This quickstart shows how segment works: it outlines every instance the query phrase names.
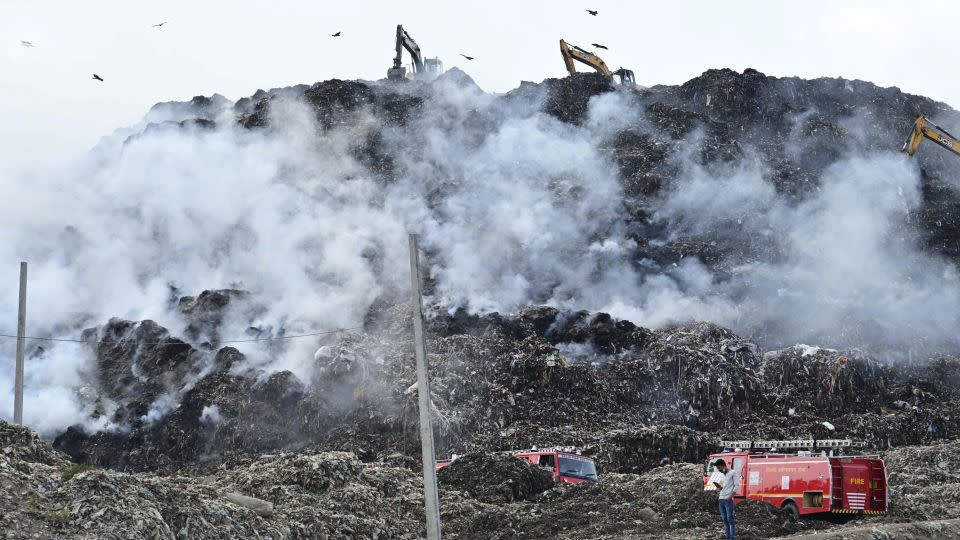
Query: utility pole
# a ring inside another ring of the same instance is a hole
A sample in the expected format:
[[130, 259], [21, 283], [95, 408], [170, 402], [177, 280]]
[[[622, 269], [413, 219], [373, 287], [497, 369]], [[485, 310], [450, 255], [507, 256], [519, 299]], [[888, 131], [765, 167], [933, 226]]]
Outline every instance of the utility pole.
[[14, 410], [14, 423], [20, 425], [23, 423], [23, 393], [24, 359], [25, 318], [26, 304], [26, 296], [27, 262], [20, 262], [20, 269], [19, 294], [18, 318], [16, 352], [15, 383]]
[[436, 464], [430, 404], [430, 387], [427, 367], [420, 281], [418, 240], [416, 234], [409, 234], [409, 241], [412, 294], [412, 304], [416, 358], [420, 438], [421, 440], [427, 540], [440, 540], [441, 536], [438, 490], [436, 476]]

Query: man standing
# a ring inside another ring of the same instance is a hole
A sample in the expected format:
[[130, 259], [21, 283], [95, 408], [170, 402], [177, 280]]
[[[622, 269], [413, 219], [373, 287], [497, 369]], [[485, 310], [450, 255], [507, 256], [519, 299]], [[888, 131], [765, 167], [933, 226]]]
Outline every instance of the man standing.
[[715, 486], [719, 489], [719, 508], [722, 520], [724, 524], [727, 540], [735, 540], [736, 534], [735, 512], [733, 500], [733, 496], [740, 486], [739, 475], [737, 471], [728, 468], [724, 459], [719, 459], [713, 464], [716, 468], [723, 476], [722, 482], [713, 482]]

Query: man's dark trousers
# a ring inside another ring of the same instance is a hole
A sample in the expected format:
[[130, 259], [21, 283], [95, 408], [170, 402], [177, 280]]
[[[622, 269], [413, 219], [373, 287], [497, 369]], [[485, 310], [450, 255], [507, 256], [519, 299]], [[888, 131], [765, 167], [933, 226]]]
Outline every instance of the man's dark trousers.
[[725, 526], [725, 529], [727, 540], [735, 540], [736, 534], [736, 529], [734, 503], [732, 499], [719, 499], [719, 508], [722, 520]]

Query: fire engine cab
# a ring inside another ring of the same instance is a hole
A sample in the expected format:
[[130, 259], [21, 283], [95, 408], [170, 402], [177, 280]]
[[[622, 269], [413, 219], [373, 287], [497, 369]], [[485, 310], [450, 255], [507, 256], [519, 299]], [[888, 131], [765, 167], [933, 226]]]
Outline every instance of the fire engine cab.
[[729, 468], [740, 474], [740, 489], [734, 495], [735, 504], [749, 498], [766, 502], [787, 511], [796, 519], [802, 515], [828, 513], [843, 514], [885, 514], [887, 510], [887, 479], [883, 460], [877, 455], [846, 455], [844, 450], [863, 447], [863, 443], [843, 439], [811, 440], [719, 441], [725, 452], [710, 455], [703, 476], [704, 490], [717, 490], [713, 483], [719, 474], [713, 463], [722, 458]]
[[[507, 452], [515, 457], [543, 467], [552, 473], [555, 482], [567, 484], [578, 484], [586, 482], [596, 482], [598, 478], [594, 459], [580, 455], [574, 447], [557, 447], [553, 448], [518, 450]], [[458, 457], [454, 455], [452, 459], [439, 461], [437, 463], [438, 470], [452, 463]]]

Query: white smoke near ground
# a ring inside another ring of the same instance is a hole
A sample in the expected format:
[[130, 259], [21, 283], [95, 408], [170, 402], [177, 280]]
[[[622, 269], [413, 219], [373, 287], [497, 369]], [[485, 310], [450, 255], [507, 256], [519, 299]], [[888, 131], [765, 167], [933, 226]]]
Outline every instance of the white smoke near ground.
[[[622, 128], [650, 131], [641, 107], [620, 92], [594, 97], [581, 127], [564, 123], [536, 111], [540, 104], [505, 103], [473, 87], [435, 83], [421, 115], [405, 126], [385, 127], [367, 110], [355, 114], [351, 121], [323, 132], [306, 104], [285, 97], [272, 100], [269, 130], [247, 130], [235, 125], [229, 108], [218, 114], [216, 128], [145, 125], [151, 121], [186, 120], [176, 106], [160, 108], [143, 123], [104, 139], [85, 162], [58, 176], [25, 175], [8, 183], [9, 196], [0, 202], [0, 261], [10, 262], [0, 272], [7, 292], [0, 307], [1, 330], [13, 329], [16, 318], [16, 260], [30, 261], [28, 334], [72, 337], [113, 317], [153, 320], [182, 336], [188, 322], [171, 305], [171, 291], [195, 295], [206, 289], [241, 288], [261, 310], [228, 312], [219, 330], [220, 339], [243, 338], [251, 325], [266, 335], [307, 333], [360, 325], [375, 301], [406, 297], [409, 284], [406, 234], [420, 232], [433, 291], [429, 303], [437, 309], [511, 313], [531, 304], [604, 311], [649, 327], [706, 319], [779, 342], [828, 340], [827, 345], [857, 341], [842, 332], [860, 332], [883, 345], [912, 344], [918, 335], [943, 345], [956, 327], [960, 285], [954, 266], [922, 251], [907, 215], [920, 204], [918, 170], [896, 155], [849, 156], [827, 169], [819, 192], [798, 205], [781, 200], [755, 155], [724, 166], [699, 166], [685, 153], [674, 156], [682, 171], [658, 203], [655, 218], [669, 224], [666, 237], [646, 240], [665, 244], [683, 235], [718, 235], [749, 244], [777, 246], [773, 256], [740, 260], [721, 275], [693, 256], [667, 266], [636, 258], [637, 242], [628, 232], [620, 175], [603, 145]], [[84, 397], [94, 377], [93, 351], [78, 343], [29, 343], [25, 422], [48, 435], [80, 422], [89, 430], [110, 429], [103, 417], [92, 421], [92, 401]], [[292, 371], [304, 381], [312, 380], [313, 354], [323, 337], [274, 344], [238, 343], [250, 369]], [[399, 174], [386, 183], [356, 159], [356, 146], [379, 129]], [[0, 340], [0, 386], [12, 388], [14, 341]], [[158, 417], [177, 404], [174, 389], [153, 404]], [[12, 393], [0, 393], [0, 417], [12, 417]]]
[[202, 409], [200, 417], [201, 422], [213, 425], [218, 424], [221, 420], [221, 415], [218, 405], [211, 405], [210, 406], [206, 406]]

